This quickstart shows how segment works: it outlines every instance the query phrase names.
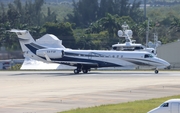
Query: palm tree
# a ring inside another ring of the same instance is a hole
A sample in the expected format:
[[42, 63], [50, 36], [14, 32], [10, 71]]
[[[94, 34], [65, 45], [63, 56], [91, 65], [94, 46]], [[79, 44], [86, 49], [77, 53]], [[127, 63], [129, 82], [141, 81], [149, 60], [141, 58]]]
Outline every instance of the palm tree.
[[114, 33], [117, 32], [118, 25], [117, 27], [117, 21], [118, 15], [114, 15], [114, 16], [108, 13], [105, 15], [107, 16], [101, 19], [100, 20], [100, 24], [102, 25], [103, 29], [108, 31], [110, 35], [110, 36], [114, 36]]
[[171, 24], [170, 30], [171, 29], [175, 29], [176, 32], [179, 32], [180, 30], [180, 19], [179, 19], [175, 17], [172, 23]]

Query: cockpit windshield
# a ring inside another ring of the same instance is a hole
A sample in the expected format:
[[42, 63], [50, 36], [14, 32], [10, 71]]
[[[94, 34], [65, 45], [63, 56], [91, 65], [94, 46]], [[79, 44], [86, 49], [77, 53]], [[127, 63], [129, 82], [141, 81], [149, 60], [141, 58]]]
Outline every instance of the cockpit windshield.
[[151, 54], [146, 54], [145, 53], [144, 58], [152, 58], [155, 57]]

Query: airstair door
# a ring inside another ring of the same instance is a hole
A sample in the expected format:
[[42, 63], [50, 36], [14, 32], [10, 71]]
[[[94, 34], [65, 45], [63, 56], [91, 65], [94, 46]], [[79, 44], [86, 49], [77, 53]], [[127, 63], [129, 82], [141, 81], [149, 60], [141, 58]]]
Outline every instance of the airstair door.
[[179, 106], [180, 108], [180, 103], [174, 102], [172, 103], [171, 104], [171, 111], [170, 109], [171, 112], [169, 113], [180, 113], [179, 110], [180, 112]]

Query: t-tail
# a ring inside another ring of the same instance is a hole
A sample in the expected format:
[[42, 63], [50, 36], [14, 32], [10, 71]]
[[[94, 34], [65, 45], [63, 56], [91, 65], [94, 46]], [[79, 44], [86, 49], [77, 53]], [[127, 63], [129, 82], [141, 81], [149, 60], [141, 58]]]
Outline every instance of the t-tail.
[[13, 29], [9, 31], [12, 32], [16, 33], [17, 37], [18, 36], [21, 47], [24, 54], [24, 58], [25, 57], [31, 58], [37, 60], [42, 60], [42, 58], [38, 56], [37, 56], [36, 52], [40, 49], [44, 49], [45, 47], [42, 46], [37, 44], [29, 32], [30, 31], [25, 30], [21, 30]]
[[18, 36], [21, 47], [23, 52], [28, 51], [30, 50], [26, 47], [28, 46], [24, 46], [27, 44], [35, 43], [35, 41], [29, 32], [30, 31], [24, 30], [19, 30], [13, 29], [9, 31], [12, 32], [16, 33], [17, 37]]

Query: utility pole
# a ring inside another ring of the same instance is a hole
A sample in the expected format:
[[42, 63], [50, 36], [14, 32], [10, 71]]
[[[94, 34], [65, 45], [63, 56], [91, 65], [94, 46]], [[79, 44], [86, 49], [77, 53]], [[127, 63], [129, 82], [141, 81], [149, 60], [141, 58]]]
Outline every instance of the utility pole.
[[146, 31], [146, 47], [148, 47], [148, 42], [149, 30], [149, 19], [146, 21], [148, 21]]
[[144, 0], [144, 19], [146, 20], [147, 19], [146, 16], [146, 0]]
[[145, 21], [148, 20], [148, 23], [146, 24], [148, 24], [146, 28], [146, 47], [148, 47], [148, 41], [149, 29], [149, 21], [147, 17], [146, 16], [146, 0], [144, 0], [144, 17]]

